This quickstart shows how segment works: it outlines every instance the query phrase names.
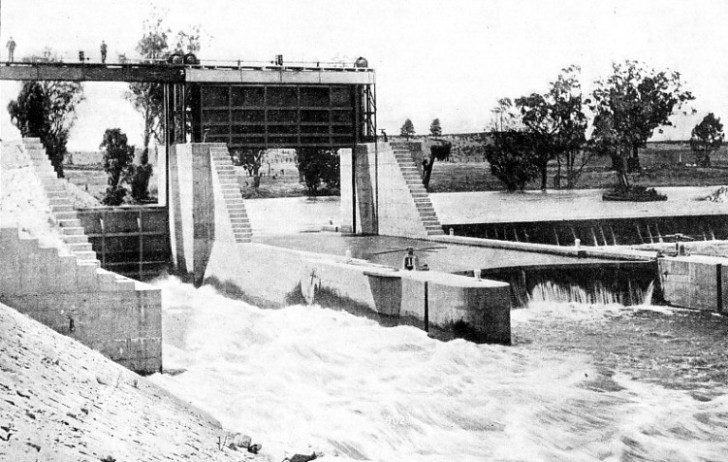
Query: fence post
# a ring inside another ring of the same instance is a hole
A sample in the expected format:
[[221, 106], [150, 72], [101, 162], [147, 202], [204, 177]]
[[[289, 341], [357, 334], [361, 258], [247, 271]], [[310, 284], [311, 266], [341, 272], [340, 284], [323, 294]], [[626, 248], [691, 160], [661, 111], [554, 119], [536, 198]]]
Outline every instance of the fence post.
[[142, 214], [140, 210], [138, 213], [137, 222], [139, 234], [139, 262], [138, 266], [139, 270], [139, 279], [141, 282], [143, 275], [143, 264], [144, 260], [143, 255], [143, 237], [142, 218]]
[[717, 263], [716, 268], [716, 310], [719, 314], [723, 312], [723, 300], [722, 277], [722, 265]]
[[424, 328], [425, 332], [429, 332], [429, 311], [428, 288], [428, 281], [424, 281]]

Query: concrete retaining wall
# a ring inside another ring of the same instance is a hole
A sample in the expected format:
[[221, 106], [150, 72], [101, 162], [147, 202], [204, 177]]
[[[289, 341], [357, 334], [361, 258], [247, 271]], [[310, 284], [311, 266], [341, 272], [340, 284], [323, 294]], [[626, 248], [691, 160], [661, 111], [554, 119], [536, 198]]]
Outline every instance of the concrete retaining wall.
[[700, 256], [661, 257], [658, 261], [660, 278], [664, 300], [671, 305], [688, 308], [720, 312], [725, 312], [728, 301], [728, 260], [724, 258]]
[[296, 303], [314, 303], [345, 309], [360, 309], [373, 314], [398, 319], [408, 319], [425, 328], [426, 285], [429, 325], [449, 332], [465, 326], [476, 340], [510, 344], [510, 293], [508, 284], [436, 272], [419, 272], [399, 271], [357, 260], [347, 263], [344, 258], [286, 249], [260, 244], [237, 244], [221, 242], [215, 243], [205, 275], [205, 282], [213, 284], [230, 296], [243, 298], [260, 306], [278, 307]]
[[128, 368], [140, 373], [152, 373], [160, 371], [162, 366], [161, 322], [161, 295], [160, 290], [101, 269], [94, 263], [80, 262], [74, 255], [60, 256], [57, 248], [41, 248], [36, 239], [20, 239], [17, 228], [1, 228], [0, 233], [0, 253], [2, 260], [0, 267], [0, 302], [12, 307], [63, 334], [72, 337]]

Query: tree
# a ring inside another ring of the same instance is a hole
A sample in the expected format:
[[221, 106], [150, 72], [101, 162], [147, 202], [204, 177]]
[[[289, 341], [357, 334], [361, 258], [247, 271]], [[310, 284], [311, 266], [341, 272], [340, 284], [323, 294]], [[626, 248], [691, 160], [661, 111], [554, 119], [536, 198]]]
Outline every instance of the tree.
[[696, 164], [701, 167], [710, 167], [710, 154], [715, 150], [719, 149], [724, 140], [723, 124], [720, 122], [720, 118], [716, 118], [712, 112], [704, 117], [702, 121], [693, 128], [691, 135], [690, 144], [696, 160]]
[[523, 128], [520, 118], [521, 117], [520, 113], [514, 105], [513, 101], [509, 98], [501, 98], [491, 111], [494, 115], [492, 120], [490, 126], [486, 126], [486, 131], [499, 132], [510, 130], [519, 130]]
[[428, 188], [432, 170], [433, 169], [435, 160], [442, 160], [440, 161], [448, 160], [450, 155], [452, 145], [451, 143], [443, 140], [436, 140], [437, 144], [430, 146], [430, 154], [425, 156], [424, 157], [422, 162], [423, 168], [423, 172], [422, 176], [423, 184], [426, 189]]
[[[190, 26], [189, 32], [181, 31], [176, 32], [177, 40], [172, 51], [169, 41], [172, 31], [164, 25], [163, 12], [155, 10], [150, 18], [143, 23], [143, 35], [137, 44], [136, 49], [142, 59], [151, 62], [164, 61], [173, 53], [199, 53], [201, 46], [200, 33], [200, 26]], [[150, 143], [153, 138], [159, 143], [163, 143], [165, 134], [162, 125], [162, 121], [164, 114], [164, 94], [163, 85], [159, 83], [143, 82], [129, 83], [129, 89], [124, 96], [142, 116], [144, 121], [144, 134], [143, 147], [147, 151]]]
[[490, 165], [492, 174], [502, 182], [508, 191], [523, 190], [527, 183], [537, 177], [539, 172], [534, 161], [536, 144], [533, 139], [532, 133], [510, 129], [509, 130], [492, 132], [490, 142], [485, 146], [486, 158]]
[[320, 148], [304, 147], [297, 149], [297, 167], [310, 196], [317, 196], [322, 183], [330, 190], [339, 188], [340, 184], [340, 168], [338, 152]]
[[[129, 89], [124, 96], [142, 116], [144, 122], [143, 139], [143, 150], [140, 161], [140, 165], [131, 167], [132, 175], [131, 183], [132, 187], [132, 196], [138, 200], [148, 199], [148, 188], [149, 180], [152, 175], [152, 167], [148, 162], [150, 142], [154, 139], [158, 143], [164, 143], [166, 134], [162, 122], [164, 115], [164, 89], [162, 84], [154, 82], [137, 82], [129, 84]], [[155, 9], [151, 18], [145, 21], [143, 27], [143, 35], [137, 44], [136, 49], [143, 59], [149, 62], [155, 62], [168, 59], [172, 52], [169, 45], [171, 30], [164, 25], [163, 12]], [[190, 52], [197, 53], [200, 49], [200, 26], [191, 26], [189, 32], [178, 31], [174, 52], [181, 53]]]
[[680, 73], [664, 71], [657, 72], [636, 61], [626, 61], [622, 63], [612, 63], [613, 73], [605, 80], [595, 82], [597, 86], [588, 102], [590, 109], [595, 115], [593, 122], [592, 145], [596, 152], [612, 157], [620, 186], [629, 190], [630, 186], [627, 174], [629, 170], [639, 169], [638, 149], [646, 145], [647, 141], [658, 127], [672, 125], [669, 119], [673, 111], [694, 98], [690, 92], [683, 89]]
[[134, 199], [138, 201], [146, 201], [150, 199], [148, 187], [153, 171], [152, 165], [148, 163], [148, 150], [144, 149], [140, 157], [140, 165], [130, 165], [130, 172], [131, 176], [130, 180], [131, 188], [131, 194]]
[[[153, 82], [135, 82], [129, 84], [129, 89], [124, 96], [130, 101], [135, 109], [142, 115], [144, 121], [143, 142], [143, 149], [147, 150], [153, 136], [160, 143], [164, 141], [164, 133], [162, 129], [162, 120], [164, 113], [164, 96], [162, 84]], [[144, 33], [137, 45], [136, 50], [143, 58], [151, 62], [167, 58], [170, 54], [168, 42], [168, 37], [171, 32], [169, 28], [164, 27], [163, 20], [159, 11], [155, 11], [152, 18], [144, 22]]]
[[133, 172], [132, 165], [134, 154], [134, 147], [127, 145], [128, 141], [127, 136], [118, 128], [105, 130], [100, 149], [104, 149], [104, 160], [103, 167], [108, 176], [108, 185], [105, 196], [102, 200], [102, 204], [116, 206], [122, 203], [127, 192], [122, 183], [130, 181]]
[[535, 155], [533, 159], [541, 177], [541, 189], [545, 190], [547, 186], [547, 170], [549, 161], [556, 159], [559, 165], [556, 184], [560, 184], [561, 168], [562, 162], [566, 168], [567, 188], [573, 188], [578, 177], [589, 157], [582, 157], [582, 164], [577, 168], [577, 158], [586, 140], [587, 119], [582, 110], [582, 100], [581, 87], [578, 76], [580, 69], [577, 65], [562, 70], [556, 81], [551, 83], [551, 89], [544, 95], [534, 93], [529, 96], [516, 99], [515, 104], [520, 109], [521, 121], [531, 135]]
[[23, 137], [39, 137], [44, 147], [58, 177], [63, 177], [63, 161], [67, 151], [68, 136], [76, 118], [75, 109], [84, 100], [82, 84], [71, 82], [45, 81], [27, 81], [23, 85], [17, 99], [10, 102], [8, 108], [12, 123], [18, 128]]
[[400, 130], [400, 135], [406, 137], [407, 141], [411, 137], [415, 135], [415, 129], [413, 124], [411, 120], [408, 117], [404, 123]]
[[435, 118], [432, 122], [430, 126], [430, 132], [431, 136], [441, 136], [442, 134], [442, 130], [439, 118]]
[[266, 151], [262, 149], [242, 149], [235, 152], [238, 159], [239, 164], [243, 166], [249, 175], [253, 177], [253, 188], [258, 189], [260, 185], [260, 174], [259, 172], [263, 162], [263, 158]]

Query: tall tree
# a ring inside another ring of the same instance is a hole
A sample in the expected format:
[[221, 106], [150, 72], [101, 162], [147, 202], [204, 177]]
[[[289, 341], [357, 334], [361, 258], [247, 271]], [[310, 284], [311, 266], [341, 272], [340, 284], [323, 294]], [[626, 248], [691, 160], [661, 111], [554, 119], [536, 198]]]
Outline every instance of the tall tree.
[[84, 100], [83, 89], [80, 83], [72, 82], [46, 81], [27, 81], [23, 85], [17, 99], [10, 102], [8, 108], [12, 123], [16, 126], [24, 137], [39, 137], [44, 146], [58, 177], [63, 177], [63, 161], [67, 151], [68, 135], [76, 119], [76, 107]]
[[704, 117], [702, 121], [693, 128], [691, 135], [690, 144], [696, 160], [697, 165], [703, 167], [709, 167], [711, 163], [710, 160], [710, 154], [715, 150], [720, 148], [724, 140], [723, 124], [720, 122], [720, 118], [716, 118], [712, 112]]
[[442, 135], [442, 131], [441, 124], [439, 118], [435, 118], [432, 122], [430, 126], [430, 134], [433, 136], [440, 136]]
[[629, 188], [628, 170], [639, 169], [638, 149], [646, 145], [647, 141], [658, 127], [672, 125], [669, 118], [675, 110], [694, 98], [690, 92], [683, 89], [683, 84], [679, 73], [666, 71], [658, 72], [636, 61], [626, 61], [622, 63], [613, 63], [612, 75], [605, 80], [597, 81], [589, 105], [594, 114], [592, 140], [594, 149], [598, 152], [612, 157], [619, 183], [624, 188]]
[[[165, 61], [173, 52], [184, 53], [196, 53], [200, 51], [201, 45], [201, 31], [200, 26], [190, 26], [188, 31], [177, 31], [174, 48], [171, 48], [170, 41], [172, 34], [171, 29], [165, 25], [162, 11], [155, 10], [151, 18], [145, 21], [143, 27], [143, 34], [137, 45], [136, 49], [142, 59], [150, 62]], [[125, 96], [142, 116], [144, 120], [144, 131], [143, 148], [147, 151], [152, 138], [159, 143], [163, 143], [165, 134], [162, 125], [162, 121], [164, 114], [164, 104], [163, 87], [161, 83], [140, 82], [130, 84]]]
[[[579, 77], [580, 67], [572, 66], [562, 70], [556, 81], [552, 82], [549, 91], [543, 95], [534, 93], [526, 97], [519, 98], [514, 102], [521, 112], [521, 122], [531, 134], [530, 138], [535, 145], [533, 159], [541, 177], [541, 189], [545, 190], [547, 186], [547, 169], [549, 161], [556, 159], [560, 162], [558, 176], [560, 182], [560, 168], [563, 161], [566, 168], [567, 188], [573, 187], [577, 178], [585, 164], [585, 160], [577, 169], [577, 158], [585, 141], [585, 134], [587, 126], [587, 119], [582, 109], [582, 97]], [[588, 156], [581, 158], [588, 160]]]
[[412, 122], [409, 118], [407, 118], [400, 130], [400, 135], [405, 137], [408, 141], [410, 137], [411, 137], [415, 135], [415, 130], [414, 126]]
[[[164, 141], [164, 132], [162, 128], [162, 120], [164, 112], [163, 84], [151, 82], [135, 82], [129, 84], [129, 89], [124, 96], [130, 101], [135, 109], [142, 115], [144, 121], [143, 142], [143, 149], [148, 150], [151, 139], [154, 138], [160, 143]], [[144, 22], [143, 29], [143, 35], [136, 47], [137, 52], [148, 62], [153, 62], [166, 59], [170, 54], [168, 39], [171, 33], [170, 29], [164, 26], [164, 21], [159, 11], [155, 10], [152, 17]]]

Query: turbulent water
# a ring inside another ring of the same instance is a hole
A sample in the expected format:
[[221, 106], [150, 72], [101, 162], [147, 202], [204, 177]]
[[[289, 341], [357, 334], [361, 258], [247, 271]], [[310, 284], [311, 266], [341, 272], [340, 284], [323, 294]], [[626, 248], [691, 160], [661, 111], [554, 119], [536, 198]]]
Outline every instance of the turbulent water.
[[[165, 369], [185, 369], [178, 375], [153, 375], [152, 380], [214, 415], [227, 428], [248, 433], [274, 461], [297, 452], [323, 451], [327, 458], [387, 461], [728, 461], [728, 396], [724, 393], [707, 402], [693, 398], [689, 392], [632, 380], [625, 375], [592, 365], [590, 357], [532, 347], [477, 345], [464, 341], [440, 342], [413, 327], [383, 327], [368, 319], [313, 306], [296, 306], [269, 311], [223, 297], [208, 287], [197, 289], [170, 278], [157, 284], [163, 289]], [[623, 307], [571, 304], [561, 317], [597, 316]], [[553, 316], [553, 311], [542, 307], [513, 313], [514, 330], [540, 316]]]

